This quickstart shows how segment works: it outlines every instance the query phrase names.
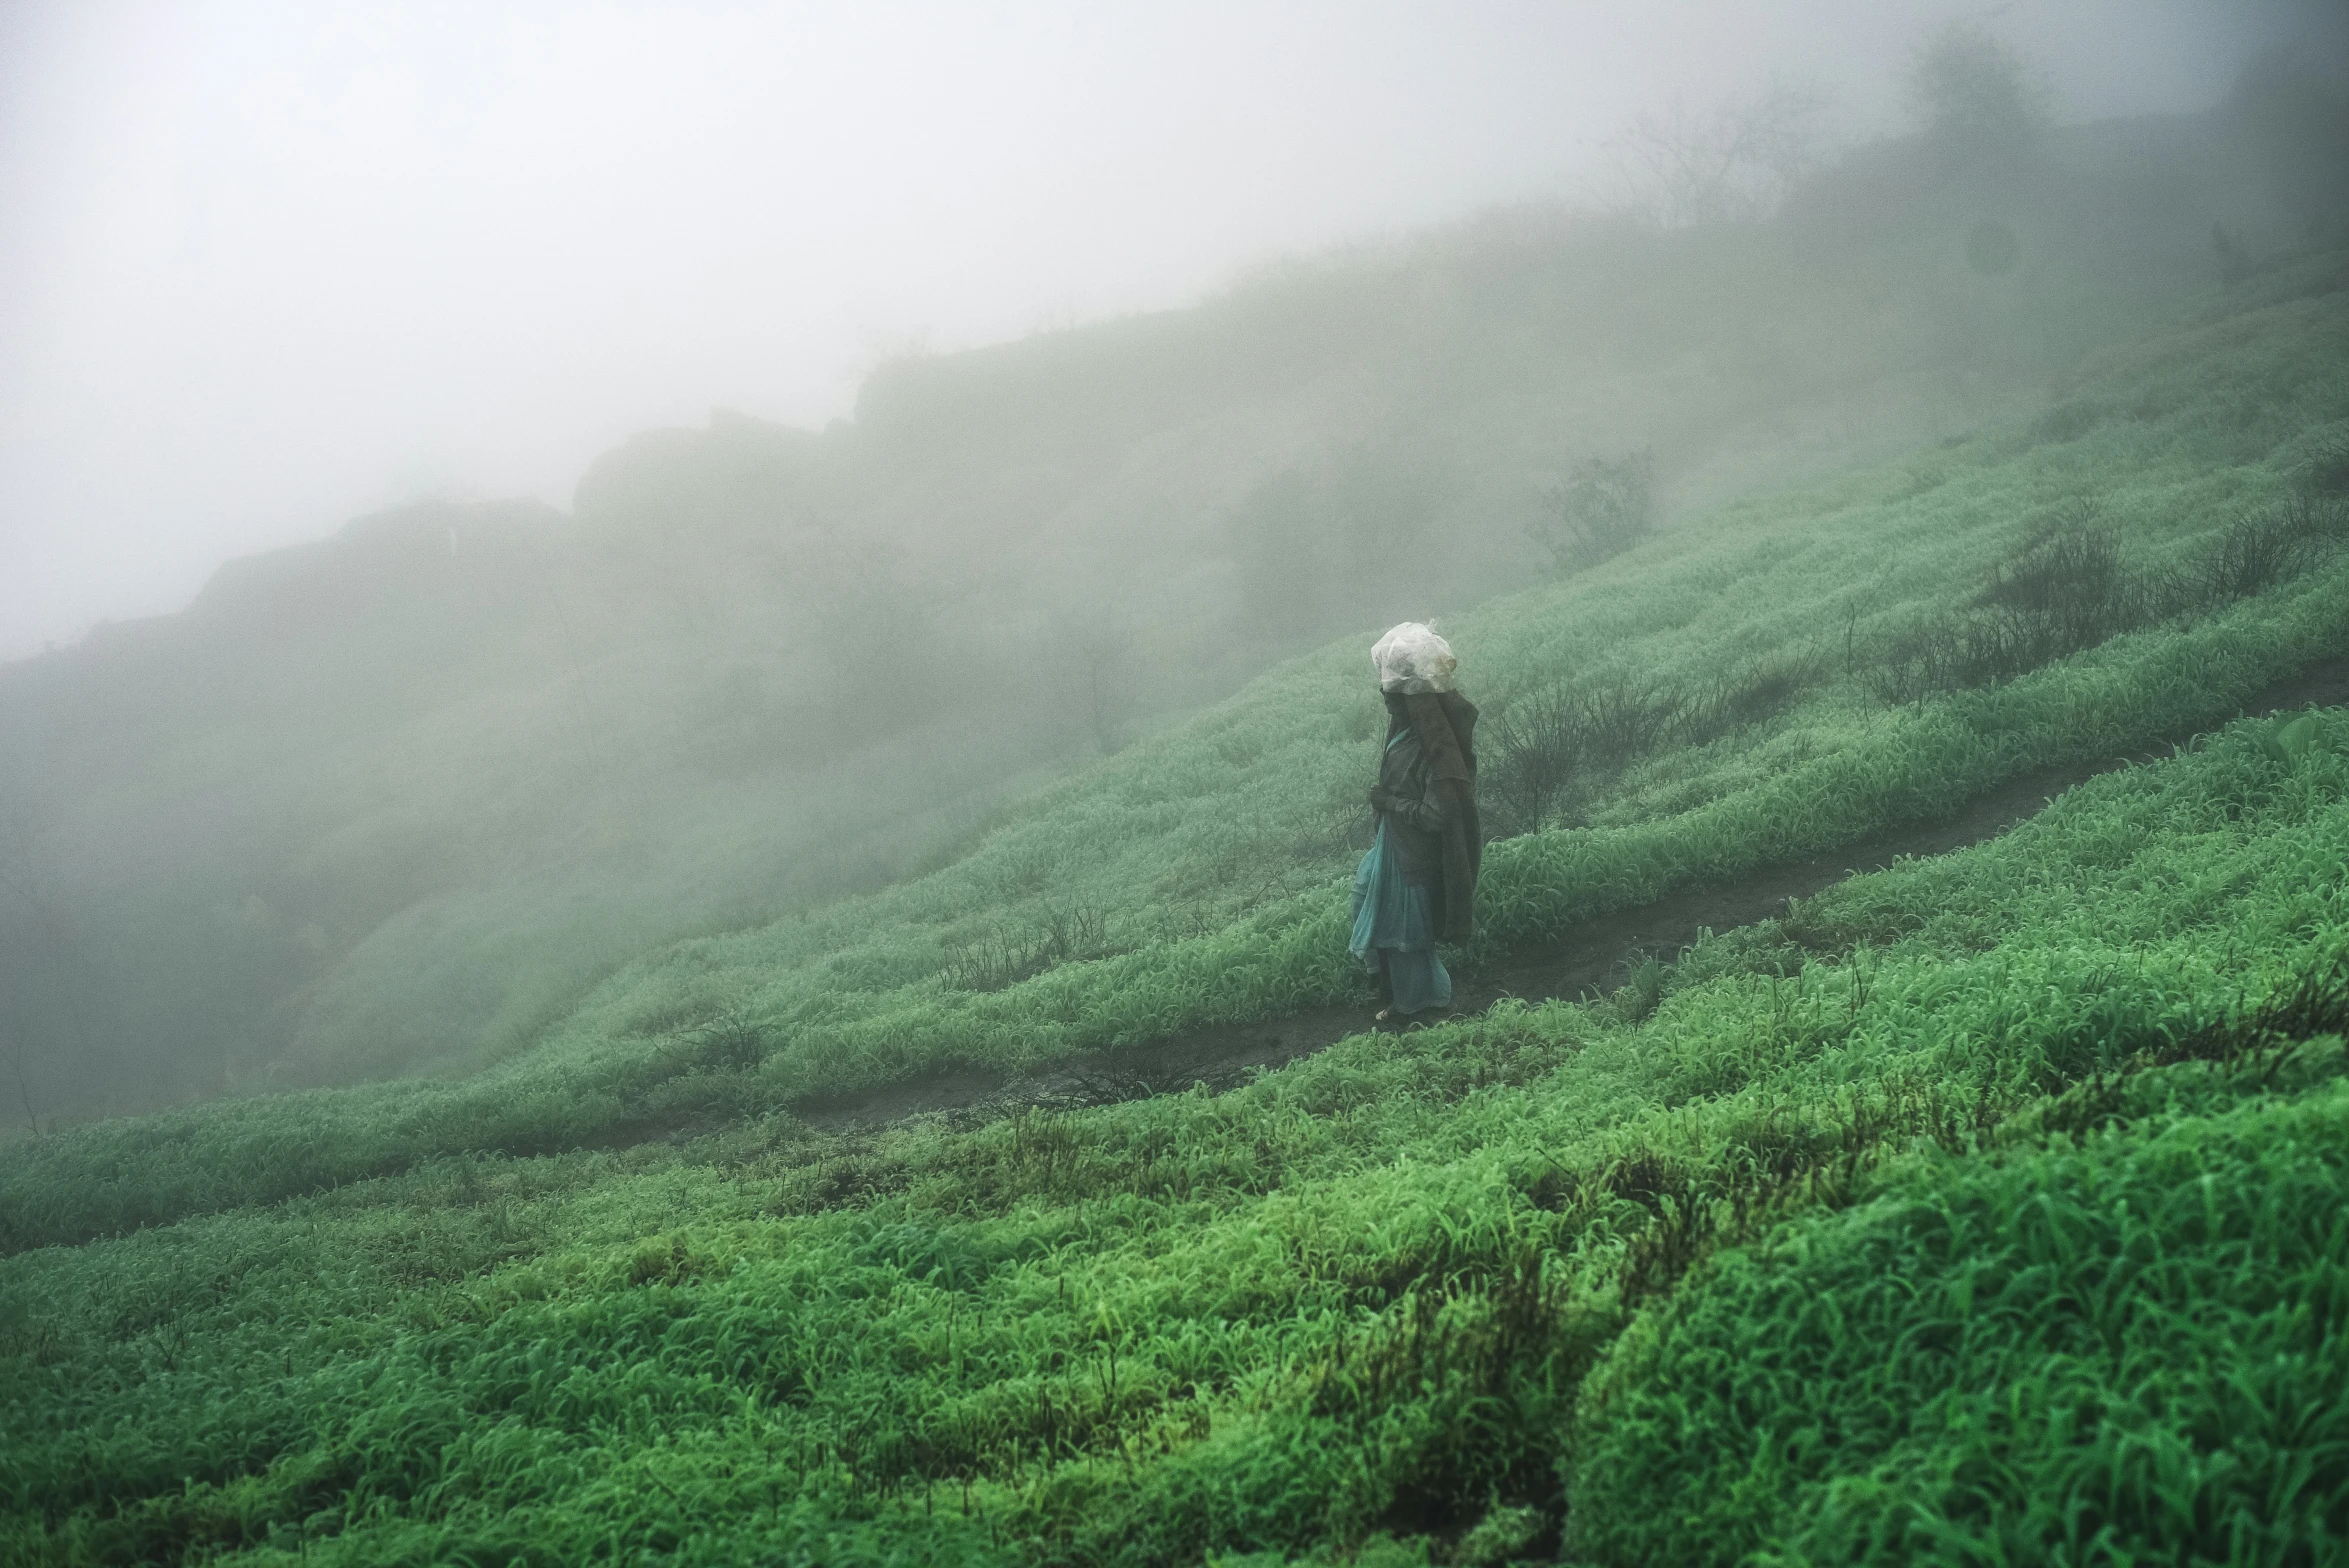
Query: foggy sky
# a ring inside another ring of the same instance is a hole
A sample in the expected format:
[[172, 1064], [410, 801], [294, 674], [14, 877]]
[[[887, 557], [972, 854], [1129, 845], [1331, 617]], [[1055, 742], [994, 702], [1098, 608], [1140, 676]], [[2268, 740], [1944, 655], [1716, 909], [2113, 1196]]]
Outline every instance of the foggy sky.
[[352, 515], [417, 496], [537, 495], [562, 506], [591, 457], [637, 429], [704, 420], [713, 404], [815, 427], [848, 411], [862, 372], [909, 345], [946, 350], [1201, 297], [1253, 261], [1591, 188], [1607, 140], [1641, 109], [1701, 107], [1786, 72], [1831, 88], [1847, 136], [1894, 124], [1901, 62], [1921, 32], [1954, 14], [1984, 14], [2046, 73], [2067, 120], [2204, 106], [2246, 57], [2326, 9], [2327, 0], [2026, 0], [1985, 10], [1911, 0], [1570, 0], [1402, 5], [1353, 0], [763, 5], [0, 0], [0, 660], [73, 639], [94, 622], [178, 609], [222, 559], [327, 533]]

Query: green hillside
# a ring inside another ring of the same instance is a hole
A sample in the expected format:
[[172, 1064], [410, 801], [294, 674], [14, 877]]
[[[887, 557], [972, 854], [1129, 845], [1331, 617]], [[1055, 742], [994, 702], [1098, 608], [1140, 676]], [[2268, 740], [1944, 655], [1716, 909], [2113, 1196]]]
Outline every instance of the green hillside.
[[[537, 504], [427, 504], [360, 521], [313, 545], [227, 566], [187, 613], [118, 627], [0, 674], [0, 1011], [15, 1128], [305, 1084], [468, 1070], [527, 1051], [615, 969], [680, 936], [754, 930], [961, 857], [1005, 805], [1229, 696], [1282, 661], [1408, 616], [1463, 616], [1492, 697], [1582, 666], [1608, 638], [1524, 611], [1465, 612], [1547, 573], [1555, 487], [1583, 461], [1651, 452], [1666, 534], [1728, 502], [1956, 436], [1958, 445], [1883, 482], [1921, 487], [1862, 575], [1846, 560], [1786, 619], [1676, 643], [1648, 605], [1610, 605], [1667, 681], [1782, 645], [1837, 656], [1850, 611], [1878, 631], [2004, 546], [1974, 523], [2063, 493], [2066, 441], [2008, 489], [1980, 490], [1985, 427], [2046, 409], [2049, 385], [2187, 309], [2228, 264], [2250, 269], [2305, 243], [2300, 213], [2276, 183], [2308, 149], [2274, 131], [2253, 97], [2212, 114], [2053, 131], [2026, 156], [1971, 163], [1924, 139], [1879, 144], [1810, 179], [1770, 222], [1671, 229], [1543, 207], [1494, 213], [1437, 233], [1267, 270], [1196, 306], [882, 367], [847, 420], [815, 433], [716, 412], [706, 429], [647, 432], [592, 466], [566, 514]], [[1146, 829], [1123, 872], [1088, 850], [1058, 957], [1207, 931], [1324, 881], [1353, 823], [1344, 695], [1310, 664], [1280, 678], [1315, 715], [1260, 723], [1263, 696], [1226, 711], [1259, 792], [1168, 887], [1155, 863], [1163, 749], [1121, 756], [1120, 835]], [[918, 983], [951, 947], [989, 984], [1008, 967], [960, 914], [911, 943], [854, 936], [898, 919], [849, 910], [727, 946], [721, 964], [854, 949], [827, 995]], [[1730, 787], [1750, 747], [1734, 738], [1581, 803], [1594, 827], [1629, 827]], [[1792, 560], [1699, 555], [1724, 536], [1709, 523], [1612, 572], [1692, 593], [1708, 572], [1810, 577]], [[2199, 496], [2118, 471], [2108, 484], [2158, 555], [2239, 481], [2206, 477]], [[2123, 431], [2160, 443], [2182, 424], [2089, 402], [2074, 406], [2085, 462], [2125, 464]], [[970, 874], [1009, 875], [1009, 969], [1028, 968], [1043, 888], [994, 850]], [[1865, 531], [1876, 492], [1761, 503], [1754, 537], [1823, 506]], [[2210, 417], [2187, 458], [2233, 476], [2260, 439]], [[1004, 1043], [1025, 1001], [976, 1003], [979, 1055], [1061, 1048]], [[1775, 746], [1819, 745], [1847, 724], [1822, 697]], [[906, 1062], [935, 1058], [956, 1018], [908, 1034]], [[762, 1029], [800, 1005], [752, 985]]]
[[0, 1551], [23, 1562], [1866, 1562], [2335, 1561], [2349, 1532], [2349, 1356], [2338, 1333], [2349, 1176], [2349, 712], [2238, 718], [2272, 684], [2349, 646], [2349, 252], [2280, 264], [2074, 366], [2052, 400], [1910, 453], [1696, 510], [1610, 560], [1450, 616], [1497, 812], [1470, 969], [1536, 956], [1574, 921], [1940, 816], [2035, 768], [2134, 756], [1992, 843], [1850, 879], [1762, 924], [1715, 932], [1607, 998], [1519, 1005], [1401, 1034], [1363, 1034], [1238, 1089], [828, 1136], [792, 1113], [806, 1098], [955, 1072], [989, 1080], [1081, 1052], [1367, 996], [1342, 954], [1343, 891], [1379, 725], [1363, 634], [1337, 639], [1019, 802], [896, 886], [642, 951], [553, 1015], [530, 1048], [472, 1076], [219, 1101], [0, 1145]]

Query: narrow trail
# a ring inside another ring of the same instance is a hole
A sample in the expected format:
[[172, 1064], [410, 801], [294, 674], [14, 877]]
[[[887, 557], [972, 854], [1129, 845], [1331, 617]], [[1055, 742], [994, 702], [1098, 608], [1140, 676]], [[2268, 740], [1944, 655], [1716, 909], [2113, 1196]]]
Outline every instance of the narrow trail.
[[[1683, 887], [1656, 901], [1581, 921], [1538, 948], [1522, 951], [1497, 967], [1456, 976], [1454, 1018], [1480, 1013], [1502, 997], [1531, 1001], [1577, 997], [1603, 990], [1646, 956], [1671, 957], [1695, 942], [1703, 931], [1723, 932], [1783, 914], [1789, 900], [1809, 897], [1853, 875], [1885, 868], [1898, 858], [1933, 856], [2001, 837], [2086, 778], [2158, 757], [2192, 735], [2181, 733], [2135, 756], [2043, 768], [2011, 780], [1947, 818], [1886, 830], [1836, 850], [1769, 868], [1731, 884]], [[1099, 1105], [1205, 1086], [1219, 1092], [1353, 1035], [1408, 1026], [1374, 1024], [1365, 1005], [1323, 1007], [1275, 1019], [1211, 1028], [1065, 1059], [1035, 1074], [1011, 1077], [968, 1071], [940, 1073], [856, 1093], [808, 1098], [794, 1108], [811, 1127], [834, 1132], [867, 1131], [916, 1115], [942, 1115], [955, 1124], [973, 1125], [1029, 1107]], [[2319, 661], [2261, 691], [2242, 711], [2252, 716], [2349, 703], [2349, 656]]]

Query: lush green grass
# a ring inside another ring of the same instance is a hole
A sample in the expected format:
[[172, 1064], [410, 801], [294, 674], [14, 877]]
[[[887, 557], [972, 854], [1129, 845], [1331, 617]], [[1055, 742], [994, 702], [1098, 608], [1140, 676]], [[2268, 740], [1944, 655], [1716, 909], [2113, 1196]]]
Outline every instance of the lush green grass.
[[[689, 1148], [433, 1162], [399, 1177], [106, 1242], [20, 1254], [6, 1265], [5, 1495], [27, 1560], [157, 1560], [208, 1547], [352, 1562], [635, 1559], [1197, 1561], [1204, 1552], [1303, 1551], [1497, 1521], [1541, 1535], [1563, 1516], [1576, 1547], [1629, 1562], [1884, 1536], [1882, 1561], [1902, 1560], [1926, 1517], [2030, 1559], [2087, 1517], [2049, 1504], [2120, 1477], [2110, 1546], [2158, 1546], [2177, 1506], [2250, 1561], [2339, 1505], [2322, 1432], [2349, 1389], [2323, 1325], [2349, 1243], [2333, 1212], [2344, 1175], [2338, 1040], [2293, 1044], [2348, 1006], [2349, 715], [2335, 715], [2289, 765], [2246, 723], [2203, 750], [2092, 782], [2004, 841], [1848, 883], [1773, 926], [1699, 945], [1648, 1020], [1559, 1003], [1336, 1048], [1238, 1092], [840, 1143], [771, 1122]], [[1789, 1431], [1782, 1484], [1742, 1484], [1757, 1432]], [[1961, 1353], [2007, 1366], [2016, 1404], [1974, 1375], [1935, 1380]], [[2261, 1020], [2257, 1004], [2307, 975], [2317, 1003]], [[1848, 1409], [1851, 1443], [1816, 1438], [1808, 1411]], [[1653, 1466], [1695, 1504], [1660, 1512]]]
[[[963, 1061], [1011, 1067], [1085, 1045], [1347, 994], [1332, 873], [1375, 718], [1353, 643], [1280, 670], [1224, 706], [1051, 792], [931, 876], [818, 917], [674, 946], [621, 972], [527, 1058], [479, 1078], [221, 1103], [0, 1149], [0, 1558], [33, 1562], [1191, 1562], [1260, 1560], [2325, 1561], [2342, 1535], [2340, 1284], [2349, 1269], [2341, 1034], [2349, 1004], [2349, 714], [2238, 723], [2161, 761], [2101, 775], [1995, 843], [1848, 881], [1770, 922], [1700, 941], [1649, 995], [1517, 1007], [1400, 1036], [1358, 1037], [1232, 1093], [829, 1138], [780, 1111], [792, 1094]], [[1664, 680], [1878, 635], [1967, 598], [2019, 527], [2084, 488], [2106, 494], [2143, 561], [2184, 561], [2238, 511], [2275, 505], [2349, 412], [2349, 306], [2332, 294], [2190, 327], [2085, 381], [2076, 398], [2122, 411], [2058, 440], [2003, 426], [1897, 468], [1726, 511], [1573, 581], [1495, 604], [1453, 628], [1495, 708], [1557, 670], [1645, 667]], [[1654, 892], [1939, 811], [2041, 762], [2106, 756], [2212, 719], [2349, 634], [2349, 577], [2337, 561], [2251, 601], [2204, 606], [2001, 686], [1889, 710], [1834, 668], [1780, 719], [1637, 763], [1573, 825], [1492, 847], [1487, 950]], [[945, 983], [960, 943], [1058, 904], [1101, 909], [1119, 952], [981, 993]], [[630, 1144], [644, 1126], [700, 1124], [692, 1141]]]
[[[947, 1063], [1020, 1068], [1059, 1054], [1352, 995], [1338, 942], [1345, 827], [1353, 822], [1376, 711], [1362, 646], [1344, 642], [1260, 680], [1231, 702], [1046, 794], [950, 869], [815, 917], [683, 944], [629, 966], [550, 1035], [550, 1053], [598, 1060], [726, 1012], [766, 1032], [762, 1078], [783, 1095], [894, 1079]], [[2181, 560], [2238, 513], [2280, 499], [2296, 462], [2349, 412], [2349, 312], [2337, 293], [2171, 335], [2087, 381], [2075, 404], [2125, 410], [2062, 442], [2002, 426], [1908, 464], [1722, 511], [1582, 577], [1491, 604], [1452, 625], [1473, 693], [1495, 707], [1558, 676], [1592, 682], [1618, 670], [1693, 689], [1720, 672], [1792, 655], [1865, 659], [1875, 642], [1987, 581], [1993, 561], [2031, 521], [2085, 494], [2101, 498], [2149, 565]], [[1847, 842], [1886, 822], [1935, 816], [2001, 779], [2044, 763], [2110, 755], [2226, 716], [2268, 681], [2349, 640], [2338, 568], [2261, 602], [2132, 636], [2027, 680], [1957, 702], [1887, 712], [1855, 677], [1831, 678], [1783, 720], [1648, 760], [1594, 804], [1591, 823], [1497, 846], [1481, 901], [1488, 950], [1500, 950], [1695, 877], [1732, 875], [1778, 857]], [[1075, 906], [1098, 910], [1122, 956], [1068, 966], [1002, 992], [975, 994], [940, 983], [958, 948]]]
[[[2272, 160], [2216, 115], [2194, 124], [2059, 132], [2024, 166], [1956, 171], [1924, 145], [1876, 148], [1776, 223], [1669, 230], [1537, 205], [1260, 277], [1195, 306], [886, 366], [860, 392], [856, 416], [815, 435], [719, 411], [705, 429], [646, 432], [591, 466], [568, 517], [536, 504], [426, 504], [354, 523], [332, 539], [228, 565], [187, 613], [107, 629], [77, 646], [0, 670], [0, 864], [18, 895], [0, 899], [0, 1030], [11, 1058], [8, 1123], [64, 1121], [247, 1090], [471, 1068], [512, 1055], [599, 979], [648, 947], [895, 883], [967, 839], [993, 807], [1339, 633], [1457, 609], [1524, 582], [1543, 553], [1525, 536], [1546, 487], [1587, 457], [1652, 446], [1673, 512], [1930, 439], [2023, 404], [2087, 347], [2143, 332], [2207, 281], [2207, 234], [2173, 218], [2206, 202], [2253, 251], [2268, 245], [2238, 219], [2244, 169]], [[1167, 929], [1219, 928], [1247, 892], [1301, 886], [1293, 838], [1273, 826], [1175, 892]], [[2030, 265], [1989, 281], [1959, 261], [1976, 209], [1996, 210], [2028, 238]], [[1161, 929], [1121, 919], [1120, 944]]]
[[[2338, 1330], [2349, 1300], [2349, 1095], [2337, 1083], [2305, 1102], [2180, 1117], [2002, 1161], [1921, 1159], [1880, 1199], [1855, 1212], [1795, 1222], [1769, 1244], [1725, 1256], [1618, 1345], [1583, 1401], [1572, 1483], [1576, 1542], [1592, 1560], [1622, 1563], [2124, 1561], [2145, 1550], [2175, 1562], [2322, 1561], [2338, 1553], [2349, 1522], [2349, 1351]], [[2333, 1035], [2316, 1048], [2335, 1067], [2342, 1043]]]
[[[16, 1172], [0, 1205], [0, 1244], [71, 1239], [397, 1170], [437, 1151], [543, 1152], [625, 1134], [627, 1127], [755, 1114], [815, 1092], [879, 1084], [958, 1064], [1013, 1071], [1078, 1051], [1360, 995], [1342, 950], [1343, 884], [1377, 712], [1362, 646], [1345, 642], [1281, 668], [1190, 723], [1120, 754], [1017, 810], [960, 860], [888, 891], [768, 925], [662, 947], [620, 970], [520, 1060], [467, 1082], [255, 1101], [100, 1127], [0, 1156]], [[1888, 823], [1933, 818], [1995, 783], [2045, 763], [2111, 757], [2225, 718], [2268, 682], [2349, 643], [2349, 564], [2133, 633], [2009, 684], [1912, 707], [1886, 708], [1862, 676], [1877, 643], [1975, 593], [2021, 532], [2084, 495], [2102, 499], [2131, 557], [2148, 568], [2190, 562], [2235, 518], [2281, 504], [2303, 464], [2349, 421], [2349, 295], [2332, 291], [2169, 332], [2085, 375], [2065, 405], [2096, 415], [2052, 441], [2029, 422], [1998, 426], [1904, 463], [1724, 509], [1582, 576], [1495, 602], [1452, 625], [1473, 693], [1494, 710], [1558, 677], [1598, 681], [1617, 671], [1696, 690], [1723, 672], [1799, 656], [1825, 668], [1791, 713], [1639, 762], [1589, 803], [1588, 820], [1493, 845], [1481, 900], [1481, 958], [1695, 879], [1730, 877], [1788, 855], [1831, 849]], [[1097, 922], [1108, 956], [1064, 963], [1006, 989], [973, 992], [957, 980], [994, 941], [1032, 941], [1079, 916]]]

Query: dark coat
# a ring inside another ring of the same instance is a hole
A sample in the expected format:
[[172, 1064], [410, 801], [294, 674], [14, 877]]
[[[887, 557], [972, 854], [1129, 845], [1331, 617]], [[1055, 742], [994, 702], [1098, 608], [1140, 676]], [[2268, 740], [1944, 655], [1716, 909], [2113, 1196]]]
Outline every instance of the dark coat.
[[1476, 797], [1476, 762], [1473, 739], [1477, 708], [1458, 693], [1410, 695], [1387, 693], [1390, 747], [1383, 755], [1371, 803], [1384, 815], [1407, 882], [1429, 888], [1431, 922], [1440, 941], [1465, 942], [1472, 933], [1475, 884], [1480, 870], [1482, 837]]

